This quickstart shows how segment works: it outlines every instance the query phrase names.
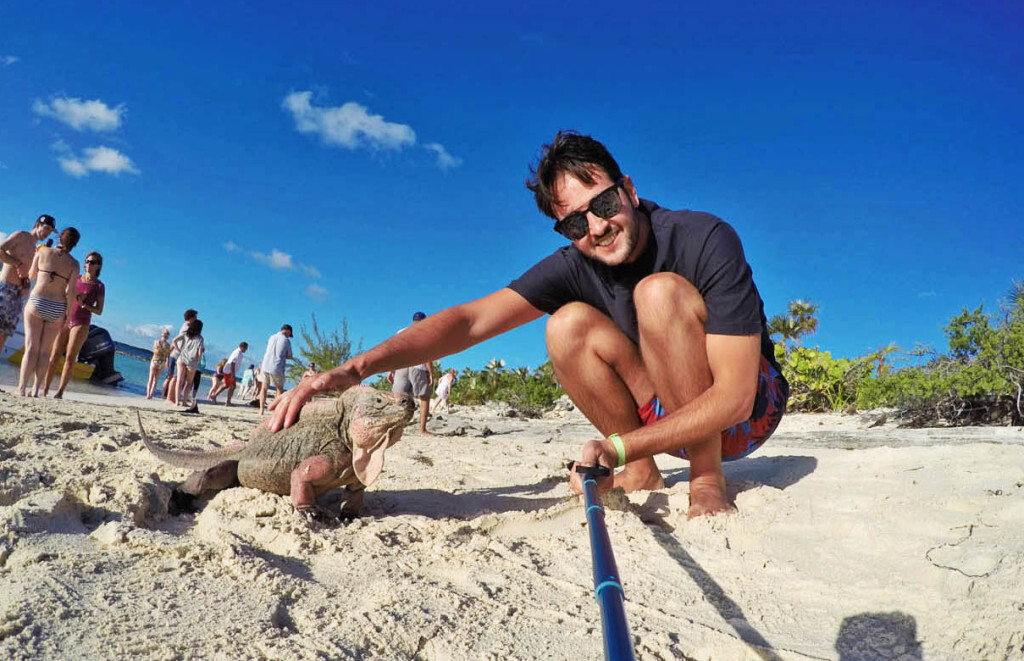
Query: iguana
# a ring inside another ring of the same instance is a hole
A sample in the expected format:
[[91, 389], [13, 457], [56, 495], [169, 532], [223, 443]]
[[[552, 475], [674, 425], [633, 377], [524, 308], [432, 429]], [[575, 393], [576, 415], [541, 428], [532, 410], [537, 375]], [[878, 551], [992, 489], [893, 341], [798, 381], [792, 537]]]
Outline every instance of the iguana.
[[414, 410], [412, 399], [403, 395], [388, 394], [367, 386], [357, 386], [347, 390], [336, 398], [310, 401], [302, 410], [300, 419], [291, 427], [272, 434], [264, 425], [258, 425], [247, 443], [204, 452], [169, 450], [154, 444], [144, 432], [140, 414], [136, 411], [141, 435], [146, 448], [160, 460], [177, 467], [197, 469], [178, 490], [191, 496], [240, 485], [291, 497], [292, 505], [309, 518], [321, 518], [327, 514], [316, 506], [316, 496], [344, 485], [348, 493], [342, 514], [355, 515], [362, 506], [363, 490], [375, 481], [383, 467], [385, 450], [398, 441]]

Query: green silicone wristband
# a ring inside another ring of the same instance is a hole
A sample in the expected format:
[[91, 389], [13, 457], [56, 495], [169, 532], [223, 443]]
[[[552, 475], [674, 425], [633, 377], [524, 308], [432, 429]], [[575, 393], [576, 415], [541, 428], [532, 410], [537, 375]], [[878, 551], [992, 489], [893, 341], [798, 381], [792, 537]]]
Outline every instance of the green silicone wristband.
[[616, 466], [621, 467], [626, 464], [626, 452], [624, 443], [619, 435], [616, 432], [608, 437], [611, 441], [616, 449], [618, 462]]

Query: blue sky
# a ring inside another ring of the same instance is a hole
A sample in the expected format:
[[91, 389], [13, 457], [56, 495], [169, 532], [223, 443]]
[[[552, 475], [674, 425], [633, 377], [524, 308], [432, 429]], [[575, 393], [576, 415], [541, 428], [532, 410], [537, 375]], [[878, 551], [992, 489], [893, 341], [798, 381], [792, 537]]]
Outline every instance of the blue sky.
[[[82, 231], [78, 258], [95, 249], [105, 256], [106, 311], [98, 321], [122, 341], [148, 347], [158, 325], [179, 325], [185, 307], [199, 309], [209, 347], [216, 355], [247, 339], [254, 363], [281, 322], [309, 326], [311, 312], [328, 330], [347, 318], [350, 336], [368, 348], [405, 326], [416, 309], [429, 313], [496, 291], [562, 243], [523, 186], [528, 165], [558, 128], [574, 128], [604, 141], [643, 196], [665, 207], [710, 211], [734, 225], [744, 244], [769, 316], [797, 297], [819, 303], [819, 332], [807, 342], [849, 357], [894, 342], [907, 348], [919, 342], [945, 349], [941, 326], [964, 306], [995, 306], [1014, 278], [1024, 277], [1019, 239], [1024, 198], [1021, 131], [1024, 12], [1016, 2], [840, 2], [470, 3], [441, 1], [432, 3], [106, 2], [0, 2], [0, 234], [26, 228], [42, 212]], [[478, 369], [492, 357], [531, 367], [546, 361], [541, 320], [441, 362]]]

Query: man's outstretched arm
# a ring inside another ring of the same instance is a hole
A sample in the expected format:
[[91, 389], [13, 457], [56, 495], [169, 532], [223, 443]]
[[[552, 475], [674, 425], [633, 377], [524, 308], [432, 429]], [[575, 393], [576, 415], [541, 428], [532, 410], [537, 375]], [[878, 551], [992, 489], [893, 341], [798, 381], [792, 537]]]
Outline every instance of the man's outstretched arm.
[[341, 391], [358, 384], [371, 375], [421, 363], [427, 363], [462, 350], [536, 319], [543, 314], [518, 294], [507, 287], [480, 299], [443, 310], [426, 318], [369, 350], [352, 358], [342, 365], [299, 385], [275, 401], [271, 406], [273, 413], [266, 423], [271, 432], [291, 426], [298, 417], [302, 406], [318, 392]]

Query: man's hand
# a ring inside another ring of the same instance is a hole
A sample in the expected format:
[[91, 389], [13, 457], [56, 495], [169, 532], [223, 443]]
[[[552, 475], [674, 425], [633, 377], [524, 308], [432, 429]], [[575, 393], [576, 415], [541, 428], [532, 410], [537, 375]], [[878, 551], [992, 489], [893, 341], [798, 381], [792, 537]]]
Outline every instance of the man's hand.
[[298, 386], [278, 397], [272, 402], [269, 408], [273, 413], [264, 424], [272, 432], [276, 432], [281, 429], [290, 427], [298, 418], [302, 407], [318, 393], [334, 391], [341, 392], [361, 382], [359, 375], [352, 369], [343, 365], [339, 367], [309, 379], [302, 379]]
[[575, 471], [575, 465], [592, 466], [598, 465], [608, 467], [611, 473], [608, 477], [600, 477], [596, 478], [598, 494], [608, 492], [613, 486], [613, 475], [618, 459], [617, 453], [612, 443], [607, 440], [590, 440], [583, 448], [581, 460], [572, 464], [570, 476], [570, 489], [575, 493], [583, 493], [582, 476]]

